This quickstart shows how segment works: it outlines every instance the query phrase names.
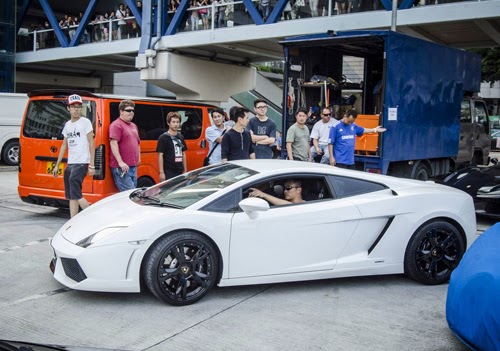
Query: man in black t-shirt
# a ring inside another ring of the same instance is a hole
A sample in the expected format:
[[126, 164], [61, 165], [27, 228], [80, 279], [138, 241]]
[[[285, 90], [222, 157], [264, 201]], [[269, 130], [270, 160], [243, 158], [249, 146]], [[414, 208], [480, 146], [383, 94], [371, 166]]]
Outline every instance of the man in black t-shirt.
[[222, 162], [244, 159], [255, 159], [255, 155], [251, 135], [245, 128], [248, 124], [249, 119], [248, 116], [249, 111], [246, 108], [239, 107], [235, 108], [232, 108], [230, 112], [230, 119], [235, 122], [234, 126], [224, 134], [221, 145], [221, 154]]
[[179, 130], [181, 122], [181, 116], [176, 112], [169, 112], [166, 117], [169, 128], [167, 132], [164, 133], [159, 137], [156, 152], [158, 152], [159, 175], [160, 181], [172, 178], [186, 172], [186, 161], [185, 152], [187, 148], [183, 137]]

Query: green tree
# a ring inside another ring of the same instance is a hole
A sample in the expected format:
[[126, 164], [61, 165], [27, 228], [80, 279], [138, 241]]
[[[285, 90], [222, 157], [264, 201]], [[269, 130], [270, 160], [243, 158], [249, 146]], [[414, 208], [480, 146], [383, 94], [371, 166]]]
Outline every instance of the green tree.
[[471, 50], [482, 56], [482, 80], [485, 82], [489, 82], [491, 87], [496, 81], [500, 81], [500, 48], [496, 47], [497, 48], [479, 49]]

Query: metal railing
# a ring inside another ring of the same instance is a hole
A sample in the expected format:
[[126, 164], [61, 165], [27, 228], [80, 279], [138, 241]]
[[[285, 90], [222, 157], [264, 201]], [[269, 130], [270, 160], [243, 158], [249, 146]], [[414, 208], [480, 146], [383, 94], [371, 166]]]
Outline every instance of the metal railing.
[[[242, 1], [233, 1], [229, 2], [215, 1], [211, 5], [205, 6], [189, 7], [177, 28], [176, 33], [191, 31], [208, 30], [216, 30], [221, 28], [245, 25], [254, 25], [255, 23]], [[370, 11], [387, 11], [379, 0], [354, 0], [343, 3], [339, 3], [334, 0], [294, 0], [294, 5], [288, 2], [277, 21], [297, 20], [316, 17], [330, 17], [347, 14]], [[86, 25], [86, 33], [82, 37], [79, 44], [86, 44], [98, 42], [118, 40], [141, 36], [141, 27], [137, 24], [133, 31], [129, 32], [135, 17], [127, 17], [123, 19], [115, 19], [100, 21], [93, 21]], [[52, 28], [18, 33], [18, 51], [33, 51], [60, 46]], [[416, 7], [433, 5], [438, 6], [445, 0], [418, 0], [410, 10]], [[268, 13], [260, 4], [260, 0], [251, 0], [265, 21], [273, 9], [269, 8]], [[70, 42], [72, 37], [78, 26], [63, 27], [63, 32]], [[175, 14], [175, 10], [167, 12], [166, 24], [167, 28]], [[349, 8], [344, 8], [344, 4], [352, 4]], [[129, 24], [118, 24], [123, 20]], [[459, 2], [463, 0], [455, 0]]]

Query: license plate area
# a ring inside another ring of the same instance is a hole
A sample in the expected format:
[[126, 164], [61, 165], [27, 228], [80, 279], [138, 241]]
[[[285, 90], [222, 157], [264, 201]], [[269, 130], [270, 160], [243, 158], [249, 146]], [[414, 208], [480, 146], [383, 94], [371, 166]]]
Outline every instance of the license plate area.
[[[46, 164], [46, 173], [48, 174], [52, 174], [54, 169], [56, 165], [56, 162], [54, 161], [48, 161]], [[60, 163], [58, 169], [58, 175], [63, 175], [64, 169], [64, 164], [62, 163]]]

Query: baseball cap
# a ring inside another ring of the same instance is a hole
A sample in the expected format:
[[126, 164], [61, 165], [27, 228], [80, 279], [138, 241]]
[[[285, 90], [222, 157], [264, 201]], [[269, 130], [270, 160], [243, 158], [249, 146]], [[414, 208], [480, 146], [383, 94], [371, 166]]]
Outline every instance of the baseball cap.
[[78, 95], [77, 94], [73, 94], [68, 97], [68, 105], [71, 105], [76, 103], [83, 104], [82, 98]]

